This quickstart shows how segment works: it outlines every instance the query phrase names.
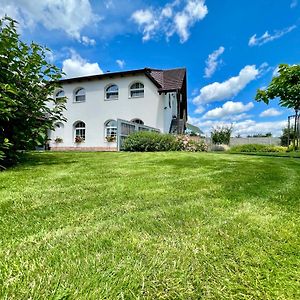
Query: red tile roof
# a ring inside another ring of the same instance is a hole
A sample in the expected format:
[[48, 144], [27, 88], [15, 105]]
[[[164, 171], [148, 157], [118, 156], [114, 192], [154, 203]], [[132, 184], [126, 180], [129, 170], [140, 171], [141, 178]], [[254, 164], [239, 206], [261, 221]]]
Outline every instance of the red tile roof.
[[163, 91], [178, 90], [182, 89], [186, 73], [186, 69], [184, 68], [177, 68], [179, 69], [160, 70], [162, 71], [152, 70], [150, 72], [150, 76], [151, 76], [159, 83], [161, 87], [160, 90]]

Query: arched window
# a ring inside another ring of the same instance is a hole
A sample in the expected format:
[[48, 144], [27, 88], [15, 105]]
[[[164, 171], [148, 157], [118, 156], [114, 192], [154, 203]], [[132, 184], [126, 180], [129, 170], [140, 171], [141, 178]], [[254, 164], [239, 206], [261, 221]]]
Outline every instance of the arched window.
[[78, 143], [79, 143], [85, 140], [86, 131], [86, 127], [84, 122], [80, 121], [76, 123], [75, 122], [74, 130], [75, 142]]
[[144, 125], [144, 123], [141, 119], [135, 118], [136, 119], [132, 119], [131, 122], [138, 124]]
[[80, 88], [76, 90], [75, 93], [75, 102], [84, 102], [86, 99], [86, 95], [85, 90], [84, 88]]
[[118, 99], [118, 86], [114, 84], [110, 85], [106, 88], [105, 93], [105, 99], [108, 100], [114, 100]]
[[105, 122], [105, 137], [108, 142], [112, 142], [116, 141], [117, 131], [117, 122], [114, 120], [109, 120]]
[[144, 97], [144, 84], [143, 84], [140, 82], [135, 82], [137, 83], [133, 83], [130, 87], [130, 97], [133, 98]]
[[65, 97], [65, 92], [62, 90], [58, 91], [55, 95], [55, 99], [61, 99]]

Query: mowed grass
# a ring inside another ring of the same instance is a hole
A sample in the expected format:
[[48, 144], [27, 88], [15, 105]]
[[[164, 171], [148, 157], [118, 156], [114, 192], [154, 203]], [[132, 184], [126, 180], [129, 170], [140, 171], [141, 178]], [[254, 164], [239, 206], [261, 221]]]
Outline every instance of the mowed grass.
[[300, 163], [299, 159], [204, 153], [31, 153], [27, 160], [17, 167], [0, 173], [0, 299], [300, 299], [300, 256], [299, 235]]

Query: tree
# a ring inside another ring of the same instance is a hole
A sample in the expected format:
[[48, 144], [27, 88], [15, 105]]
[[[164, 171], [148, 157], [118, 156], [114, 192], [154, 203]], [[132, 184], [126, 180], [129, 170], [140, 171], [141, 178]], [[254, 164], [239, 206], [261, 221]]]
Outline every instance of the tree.
[[286, 127], [282, 129], [282, 134], [280, 138], [281, 142], [281, 146], [289, 146], [289, 140], [293, 140], [295, 137], [294, 138], [294, 134], [293, 132], [289, 132], [289, 128], [287, 127]]
[[293, 65], [281, 64], [278, 71], [279, 75], [274, 77], [268, 87], [264, 90], [258, 90], [255, 99], [258, 101], [262, 101], [269, 105], [270, 98], [271, 99], [279, 98], [279, 104], [283, 107], [294, 109], [295, 113], [295, 122], [293, 138], [293, 146], [295, 149], [295, 142], [297, 139], [297, 145], [298, 147], [297, 128], [297, 123], [300, 106], [300, 65]]
[[60, 98], [56, 99], [48, 95], [52, 95], [58, 86], [58, 81], [62, 75], [60, 69], [46, 61], [47, 53], [50, 50], [33, 42], [28, 45], [21, 41], [16, 29], [17, 22], [6, 16], [0, 19], [0, 165], [8, 165], [16, 162], [20, 150], [32, 149], [45, 138], [45, 133], [48, 129], [52, 129], [56, 121], [63, 120], [62, 112], [65, 107], [65, 99]]

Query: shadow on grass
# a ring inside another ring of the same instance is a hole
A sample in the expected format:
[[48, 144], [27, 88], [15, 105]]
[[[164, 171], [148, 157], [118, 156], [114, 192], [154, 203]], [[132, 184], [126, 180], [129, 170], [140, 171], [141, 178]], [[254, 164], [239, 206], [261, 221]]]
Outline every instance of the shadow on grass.
[[70, 155], [61, 153], [47, 152], [27, 152], [22, 155], [20, 159], [19, 164], [14, 167], [26, 167], [24, 168], [30, 167], [48, 165], [60, 165], [73, 164], [78, 162], [78, 159], [73, 159], [75, 158]]

